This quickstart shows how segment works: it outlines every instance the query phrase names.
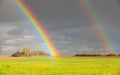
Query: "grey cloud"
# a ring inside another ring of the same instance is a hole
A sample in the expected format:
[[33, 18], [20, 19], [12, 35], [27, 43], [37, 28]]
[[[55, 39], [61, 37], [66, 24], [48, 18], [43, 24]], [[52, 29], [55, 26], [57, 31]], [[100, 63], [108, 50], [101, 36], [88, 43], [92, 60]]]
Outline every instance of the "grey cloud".
[[[0, 43], [1, 41], [0, 45], [2, 46], [3, 45], [9, 45], [18, 46], [22, 46], [28, 43], [32, 42], [33, 39], [34, 41], [35, 34], [34, 36], [33, 31], [28, 27], [23, 25], [28, 25], [23, 22], [20, 23], [21, 25], [22, 23], [23, 28], [19, 25], [18, 25], [19, 23], [15, 22], [17, 23], [1, 23], [0, 34], [0, 36], [3, 36], [1, 37], [0, 38]], [[16, 26], [17, 24], [18, 26]]]
[[3, 0], [0, 0], [1, 3]]
[[21, 29], [15, 29], [17, 28], [14, 29], [10, 31], [8, 31], [8, 34], [11, 35], [19, 35], [23, 33], [23, 30]]
[[7, 55], [11, 55], [12, 54], [16, 51], [17, 47], [18, 46], [14, 46], [8, 45], [10, 46], [6, 45], [4, 45], [0, 47], [1, 49], [1, 54]]
[[27, 28], [18, 27], [14, 28], [8, 31], [7, 34], [10, 35], [16, 36], [25, 35], [32, 35], [33, 32], [32, 29], [30, 30]]
[[38, 1], [40, 0], [36, 0], [36, 2], [32, 1], [26, 1], [26, 4], [34, 11], [38, 18], [45, 20], [63, 20], [61, 21], [68, 19], [73, 19], [71, 20], [79, 19], [80, 16], [79, 15], [78, 16], [79, 12], [78, 8], [76, 4], [77, 4], [76, 0], [72, 1], [74, 0], [44, 0], [46, 1], [42, 0]]
[[16, 10], [9, 1], [10, 0], [3, 0], [1, 1], [0, 2], [1, 2], [0, 7], [0, 15], [1, 19], [0, 17], [0, 22], [15, 22], [20, 20], [24, 20], [23, 19], [21, 16], [21, 14], [20, 16], [18, 12], [20, 12]]

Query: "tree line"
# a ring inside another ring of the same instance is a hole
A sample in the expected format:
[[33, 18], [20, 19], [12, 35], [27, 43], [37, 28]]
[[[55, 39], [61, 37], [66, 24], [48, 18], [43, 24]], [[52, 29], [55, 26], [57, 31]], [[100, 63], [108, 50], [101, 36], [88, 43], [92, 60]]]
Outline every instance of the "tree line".
[[120, 56], [120, 54], [116, 54], [110, 53], [112, 54], [104, 54], [106, 55], [98, 54], [76, 54], [73, 56]]
[[43, 55], [44, 56], [49, 56], [49, 54], [41, 50], [34, 51], [30, 51], [30, 48], [29, 47], [25, 47], [21, 50], [23, 51], [17, 51], [13, 54], [10, 56], [17, 57], [22, 57], [35, 56]]

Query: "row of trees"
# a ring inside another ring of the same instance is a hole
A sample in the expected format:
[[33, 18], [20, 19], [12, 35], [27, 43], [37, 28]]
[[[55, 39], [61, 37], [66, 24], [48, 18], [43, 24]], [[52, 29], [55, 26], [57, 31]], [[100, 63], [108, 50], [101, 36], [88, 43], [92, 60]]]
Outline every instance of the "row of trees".
[[75, 54], [75, 56], [120, 56], [120, 54], [116, 55], [118, 54], [114, 54], [110, 53], [112, 54], [101, 55], [103, 54]]
[[32, 56], [36, 56], [40, 55], [49, 56], [49, 54], [41, 50], [34, 51], [30, 51], [30, 48], [28, 47], [27, 47], [23, 48], [24, 49], [20, 52], [21, 51], [18, 51], [13, 54], [12, 55], [12, 56], [17, 57], [22, 57], [25, 56], [23, 57]]

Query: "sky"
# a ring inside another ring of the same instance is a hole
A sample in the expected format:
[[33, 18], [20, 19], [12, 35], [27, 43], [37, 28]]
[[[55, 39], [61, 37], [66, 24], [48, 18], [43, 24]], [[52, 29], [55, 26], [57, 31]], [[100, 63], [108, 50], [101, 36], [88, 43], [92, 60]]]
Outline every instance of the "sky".
[[[99, 42], [101, 41], [98, 37], [95, 30], [90, 22], [89, 18], [79, 0], [24, 0], [25, 3], [29, 9], [33, 12], [35, 16], [37, 16], [38, 21], [42, 22], [42, 25], [54, 44], [57, 49], [57, 52], [61, 55], [66, 55], [83, 54], [101, 54], [105, 52], [105, 50], [110, 50], [107, 48], [103, 48], [102, 45], [103, 43]], [[1, 54], [11, 54], [18, 50], [21, 50], [24, 46], [28, 46], [33, 50], [45, 50], [44, 43], [40, 41], [40, 37], [34, 31], [34, 30], [21, 15], [17, 9], [11, 4], [9, 0], [0, 0], [0, 46]], [[119, 48], [120, 42], [120, 1], [118, 0], [89, 0], [90, 3], [94, 9], [93, 15], [95, 13], [100, 16], [100, 22], [103, 22], [103, 26], [108, 33], [109, 37], [111, 41], [111, 45], [114, 45], [115, 49], [114, 50], [115, 53], [120, 53], [120, 46]]]

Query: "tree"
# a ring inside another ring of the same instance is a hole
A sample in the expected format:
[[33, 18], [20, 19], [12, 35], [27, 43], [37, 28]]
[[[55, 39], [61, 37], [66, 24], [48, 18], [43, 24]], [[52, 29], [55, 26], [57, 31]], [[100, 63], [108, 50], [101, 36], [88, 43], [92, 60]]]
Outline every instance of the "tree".
[[117, 55], [120, 56], [120, 54]]
[[108, 56], [118, 56], [115, 54], [111, 54], [113, 53], [106, 55]]
[[24, 52], [25, 56], [29, 56], [30, 54], [30, 48], [28, 47], [24, 47], [23, 50], [23, 54]]
[[18, 57], [20, 57], [22, 55], [21, 52], [17, 51], [11, 56]]

